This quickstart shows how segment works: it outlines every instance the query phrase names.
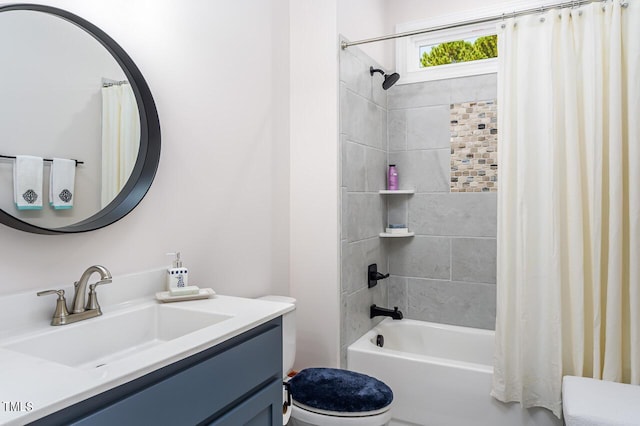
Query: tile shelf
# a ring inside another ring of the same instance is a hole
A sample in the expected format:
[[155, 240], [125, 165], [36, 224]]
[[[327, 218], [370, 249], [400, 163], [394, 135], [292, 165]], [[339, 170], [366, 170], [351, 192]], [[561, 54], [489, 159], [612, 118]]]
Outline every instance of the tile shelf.
[[386, 195], [403, 194], [414, 194], [416, 190], [412, 189], [405, 189], [403, 190], [381, 190], [378, 192], [382, 195]]
[[416, 234], [414, 232], [410, 232], [399, 234], [394, 234], [383, 232], [379, 234], [380, 239], [381, 238], [399, 238], [408, 237], [412, 237]]
[[[380, 195], [410, 195], [415, 193], [415, 189], [404, 189], [400, 190], [379, 190]], [[379, 234], [379, 238], [401, 238], [412, 237], [416, 234], [414, 232], [410, 232], [399, 234], [395, 234], [384, 232]]]

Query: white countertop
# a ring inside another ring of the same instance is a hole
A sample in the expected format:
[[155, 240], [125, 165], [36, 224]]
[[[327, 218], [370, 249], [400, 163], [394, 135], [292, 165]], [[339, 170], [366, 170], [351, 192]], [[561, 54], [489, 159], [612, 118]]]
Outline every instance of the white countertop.
[[[0, 336], [0, 365], [2, 369], [0, 384], [0, 424], [21, 425], [35, 420], [142, 376], [148, 373], [216, 345], [294, 309], [293, 305], [260, 300], [217, 295], [210, 299], [170, 303], [191, 310], [227, 315], [231, 318], [155, 346], [142, 350], [123, 359], [114, 361], [98, 368], [86, 369], [75, 368], [9, 350], [2, 347], [24, 337], [46, 331], [40, 317], [35, 326], [26, 327], [18, 334], [5, 331]], [[103, 308], [104, 316], [160, 303], [150, 295], [131, 302], [117, 304]], [[60, 327], [70, 327], [90, 321], [90, 319]], [[20, 410], [14, 411], [19, 402]], [[54, 298], [49, 305], [54, 306]], [[14, 404], [12, 408], [7, 403]]]
[[563, 396], [563, 411], [566, 424], [578, 426], [631, 426], [638, 425], [640, 421], [640, 386], [582, 377], [564, 376], [562, 388]]

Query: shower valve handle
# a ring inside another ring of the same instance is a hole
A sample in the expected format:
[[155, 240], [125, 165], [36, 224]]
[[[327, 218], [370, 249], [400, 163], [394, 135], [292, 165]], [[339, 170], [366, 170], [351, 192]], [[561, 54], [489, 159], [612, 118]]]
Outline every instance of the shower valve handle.
[[375, 264], [375, 263], [368, 266], [368, 287], [371, 288], [376, 286], [377, 285], [377, 281], [380, 280], [388, 278], [391, 274], [383, 274], [377, 271], [377, 264]]
[[391, 275], [389, 274], [383, 274], [379, 272], [376, 272], [374, 276], [369, 278], [376, 280], [379, 280], [387, 278]]

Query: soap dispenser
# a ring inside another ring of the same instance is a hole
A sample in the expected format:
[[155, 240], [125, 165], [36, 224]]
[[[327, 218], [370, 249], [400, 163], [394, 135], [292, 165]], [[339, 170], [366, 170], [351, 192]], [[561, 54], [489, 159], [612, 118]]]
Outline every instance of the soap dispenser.
[[167, 255], [174, 255], [176, 256], [171, 267], [167, 269], [167, 290], [173, 295], [190, 294], [194, 289], [197, 293], [197, 287], [192, 287], [188, 286], [188, 269], [183, 266], [180, 256], [180, 251], [175, 253], [167, 253]]

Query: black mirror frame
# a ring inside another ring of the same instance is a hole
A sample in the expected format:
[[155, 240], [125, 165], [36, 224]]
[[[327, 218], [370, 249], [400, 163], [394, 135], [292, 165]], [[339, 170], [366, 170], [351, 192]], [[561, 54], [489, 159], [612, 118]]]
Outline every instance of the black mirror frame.
[[16, 229], [32, 233], [49, 235], [86, 232], [102, 228], [121, 219], [133, 210], [140, 202], [149, 190], [156, 173], [160, 157], [161, 139], [159, 118], [151, 92], [139, 69], [125, 51], [107, 34], [91, 23], [71, 13], [64, 10], [48, 6], [33, 4], [12, 4], [0, 6], [0, 12], [19, 10], [31, 10], [50, 14], [68, 21], [82, 29], [92, 36], [107, 49], [122, 68], [130, 84], [135, 96], [138, 107], [140, 120], [140, 145], [136, 162], [130, 177], [125, 185], [116, 198], [104, 208], [92, 216], [77, 223], [59, 228], [45, 228], [33, 225], [19, 219], [0, 209], [0, 223]]

